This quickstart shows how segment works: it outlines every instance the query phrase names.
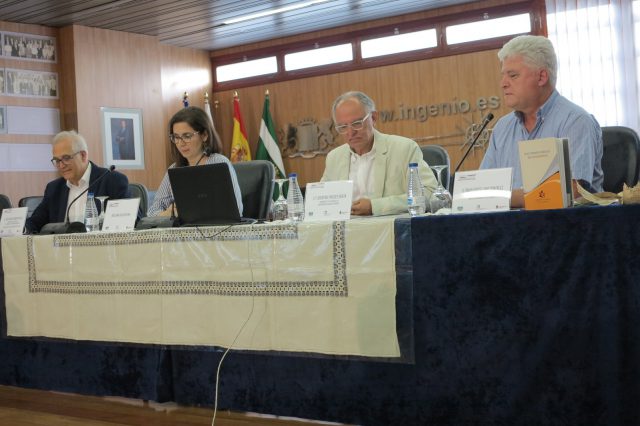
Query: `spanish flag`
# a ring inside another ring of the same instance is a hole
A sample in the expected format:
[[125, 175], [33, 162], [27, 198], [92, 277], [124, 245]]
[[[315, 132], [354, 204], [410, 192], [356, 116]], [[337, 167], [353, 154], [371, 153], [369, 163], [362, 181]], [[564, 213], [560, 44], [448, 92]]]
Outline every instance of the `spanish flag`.
[[238, 95], [235, 93], [233, 102], [234, 110], [233, 136], [231, 146], [230, 159], [232, 163], [243, 161], [251, 161], [251, 155], [248, 143], [247, 136], [240, 112]]

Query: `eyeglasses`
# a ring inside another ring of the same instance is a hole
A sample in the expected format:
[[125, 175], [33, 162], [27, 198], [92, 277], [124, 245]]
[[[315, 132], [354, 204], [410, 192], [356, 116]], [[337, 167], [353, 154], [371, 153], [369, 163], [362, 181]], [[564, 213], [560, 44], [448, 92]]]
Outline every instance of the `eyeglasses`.
[[170, 133], [169, 138], [172, 143], [177, 144], [181, 142], [185, 142], [186, 143], [190, 142], [194, 135], [199, 134], [199, 132], [195, 131], [197, 132], [189, 132], [181, 134], [171, 134]]
[[349, 124], [340, 125], [336, 125], [335, 127], [336, 131], [340, 134], [345, 134], [348, 132], [348, 128], [351, 128], [353, 130], [358, 131], [363, 129], [365, 121], [370, 117], [371, 113], [366, 114], [362, 119], [358, 120], [355, 121]]
[[83, 151], [79, 151], [69, 155], [65, 155], [60, 158], [54, 157], [50, 160], [52, 164], [56, 167], [58, 167], [61, 163], [64, 165], [68, 165], [74, 156], [78, 154]]

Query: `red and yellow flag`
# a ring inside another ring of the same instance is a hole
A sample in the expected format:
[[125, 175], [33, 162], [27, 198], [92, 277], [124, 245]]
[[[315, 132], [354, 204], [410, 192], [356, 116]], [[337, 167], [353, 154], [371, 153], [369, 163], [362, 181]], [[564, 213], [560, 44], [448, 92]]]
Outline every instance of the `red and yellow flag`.
[[233, 134], [231, 146], [230, 159], [232, 163], [243, 161], [251, 161], [251, 155], [246, 132], [240, 112], [238, 95], [235, 95], [233, 103], [234, 107], [233, 128]]

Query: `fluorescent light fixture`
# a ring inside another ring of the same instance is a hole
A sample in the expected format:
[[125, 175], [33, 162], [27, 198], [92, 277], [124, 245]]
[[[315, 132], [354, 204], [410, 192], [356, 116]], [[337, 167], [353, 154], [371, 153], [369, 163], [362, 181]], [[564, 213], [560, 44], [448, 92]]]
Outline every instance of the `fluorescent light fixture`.
[[329, 0], [313, 0], [282, 7], [277, 9], [273, 9], [268, 11], [247, 15], [236, 18], [231, 19], [223, 22], [223, 25], [227, 25], [259, 18], [276, 14], [290, 11], [303, 8], [325, 2]]

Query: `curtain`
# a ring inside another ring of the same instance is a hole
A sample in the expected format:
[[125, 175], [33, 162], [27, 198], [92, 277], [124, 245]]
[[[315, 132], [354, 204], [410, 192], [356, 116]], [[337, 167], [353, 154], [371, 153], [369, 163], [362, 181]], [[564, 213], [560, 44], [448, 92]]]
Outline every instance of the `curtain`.
[[630, 127], [640, 133], [639, 91], [640, 69], [640, 0], [546, 0], [548, 35], [555, 47], [558, 58], [558, 80], [557, 87], [559, 92], [594, 115], [601, 126], [620, 125]]

